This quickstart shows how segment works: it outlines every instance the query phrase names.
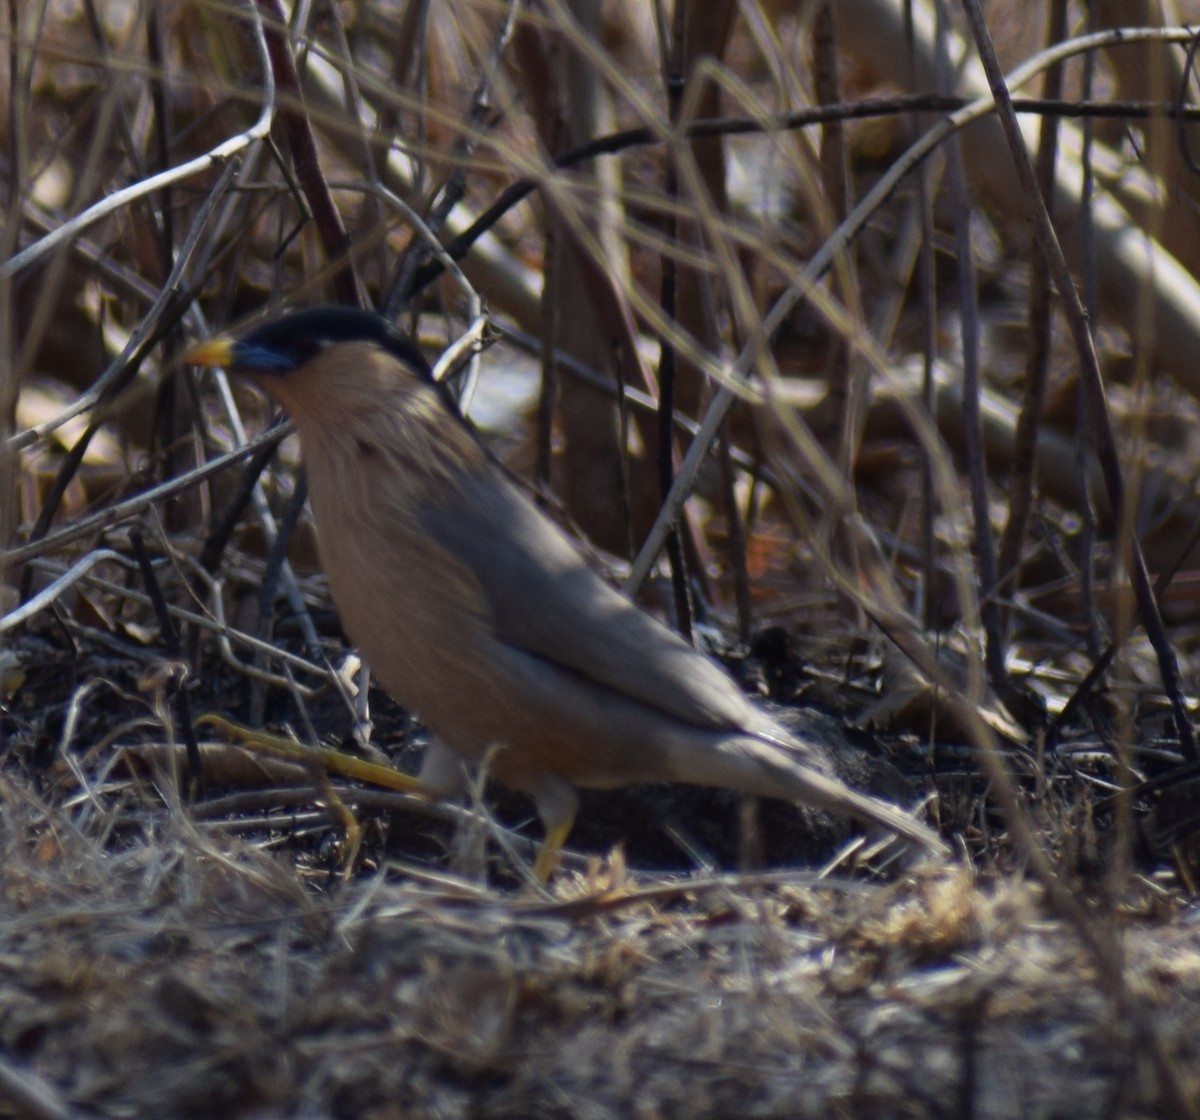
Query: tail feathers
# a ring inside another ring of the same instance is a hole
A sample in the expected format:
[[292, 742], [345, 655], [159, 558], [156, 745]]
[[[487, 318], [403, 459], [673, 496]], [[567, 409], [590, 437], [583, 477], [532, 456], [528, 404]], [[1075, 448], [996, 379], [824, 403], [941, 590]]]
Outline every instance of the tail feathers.
[[688, 774], [681, 774], [679, 780], [699, 784], [723, 786], [749, 794], [796, 801], [852, 817], [867, 825], [880, 827], [940, 858], [949, 858], [949, 850], [936, 833], [910, 813], [888, 802], [852, 789], [837, 778], [828, 774], [818, 757], [812, 765], [804, 761], [804, 745], [783, 737], [779, 745], [747, 734], [728, 736], [720, 741], [713, 752], [705, 752], [703, 766], [693, 752], [688, 762]]

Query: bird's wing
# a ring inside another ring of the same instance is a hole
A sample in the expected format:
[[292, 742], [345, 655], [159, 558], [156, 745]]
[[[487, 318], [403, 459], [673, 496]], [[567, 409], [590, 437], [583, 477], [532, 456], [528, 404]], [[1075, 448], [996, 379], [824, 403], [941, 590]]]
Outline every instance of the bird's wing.
[[714, 727], [749, 727], [757, 721], [754, 707], [720, 668], [603, 581], [586, 563], [569, 538], [502, 475], [489, 469], [485, 473], [464, 475], [453, 500], [424, 506], [420, 521], [442, 547], [470, 571], [491, 611], [497, 636], [504, 643], [557, 664], [690, 723]]

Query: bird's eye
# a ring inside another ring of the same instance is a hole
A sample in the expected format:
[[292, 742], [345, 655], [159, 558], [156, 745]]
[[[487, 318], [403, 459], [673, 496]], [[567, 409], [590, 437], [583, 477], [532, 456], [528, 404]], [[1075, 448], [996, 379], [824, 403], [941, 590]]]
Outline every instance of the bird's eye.
[[320, 355], [330, 344], [330, 340], [318, 337], [307, 337], [294, 340], [289, 348], [291, 361], [294, 367], [298, 368]]
[[358, 451], [363, 458], [371, 458], [375, 456], [376, 452], [376, 448], [372, 445], [360, 439], [357, 442]]

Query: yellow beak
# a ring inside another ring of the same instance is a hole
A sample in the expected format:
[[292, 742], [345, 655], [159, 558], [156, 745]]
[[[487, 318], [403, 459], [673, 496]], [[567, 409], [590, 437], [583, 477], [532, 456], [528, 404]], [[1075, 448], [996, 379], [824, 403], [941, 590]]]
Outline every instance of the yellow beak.
[[222, 368], [228, 368], [233, 364], [235, 341], [231, 336], [217, 336], [194, 345], [185, 351], [181, 358], [182, 362], [189, 364]]

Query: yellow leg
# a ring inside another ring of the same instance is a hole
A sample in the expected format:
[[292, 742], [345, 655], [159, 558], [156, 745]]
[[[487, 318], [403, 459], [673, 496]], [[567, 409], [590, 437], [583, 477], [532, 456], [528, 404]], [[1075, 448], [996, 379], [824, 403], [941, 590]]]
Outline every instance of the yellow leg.
[[560, 853], [571, 830], [578, 811], [578, 797], [570, 783], [556, 775], [543, 771], [528, 776], [520, 788], [532, 797], [545, 830], [545, 836], [534, 865], [534, 875], [539, 884], [545, 885], [557, 865]]
[[539, 885], [545, 885], [557, 865], [559, 856], [574, 823], [574, 816], [568, 819], [560, 822], [547, 829], [543, 842], [539, 850], [534, 866], [534, 875]]

